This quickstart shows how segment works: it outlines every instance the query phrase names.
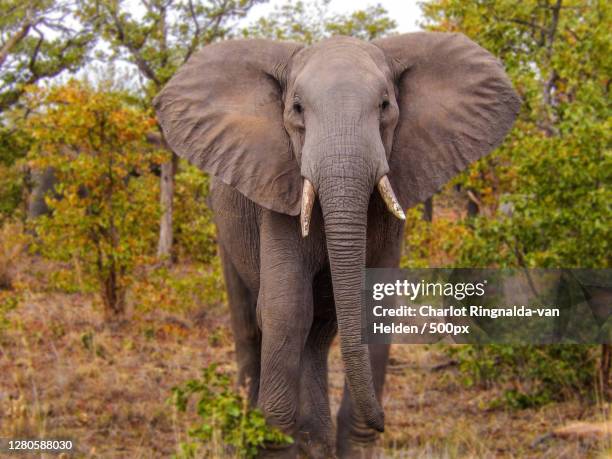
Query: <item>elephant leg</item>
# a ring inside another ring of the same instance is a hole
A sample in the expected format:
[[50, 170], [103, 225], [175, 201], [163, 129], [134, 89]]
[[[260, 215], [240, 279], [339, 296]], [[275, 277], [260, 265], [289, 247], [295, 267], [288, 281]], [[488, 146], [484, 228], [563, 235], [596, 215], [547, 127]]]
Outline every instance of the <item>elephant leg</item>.
[[[379, 433], [368, 427], [362, 419], [357, 415], [346, 383], [345, 383], [341, 405], [337, 417], [337, 453], [339, 458], [354, 459], [368, 459], [376, 457], [373, 447]], [[381, 400], [382, 396], [386, 370], [389, 354], [390, 346], [386, 344], [370, 344], [369, 347], [373, 378], [377, 399]]]
[[337, 331], [337, 322], [332, 318], [315, 320], [307, 340], [302, 361], [302, 378], [300, 388], [300, 410], [298, 442], [301, 453], [306, 457], [320, 459], [334, 458], [334, 442], [328, 391], [328, 355], [331, 344]]
[[246, 386], [250, 404], [254, 406], [257, 401], [257, 396], [259, 389], [261, 352], [261, 336], [256, 317], [256, 301], [252, 293], [246, 286], [224, 250], [220, 246], [220, 252], [230, 311], [231, 321], [235, 344], [235, 350], [238, 369], [238, 384]]
[[[299, 413], [299, 392], [303, 352], [313, 321], [312, 276], [306, 272], [297, 224], [294, 218], [277, 214], [271, 215], [262, 222], [260, 259], [261, 271], [257, 315], [262, 333], [261, 370], [258, 404], [269, 424], [296, 438]], [[262, 453], [262, 457], [274, 457], [293, 458], [297, 456], [297, 441], [290, 445], [269, 445]], [[295, 231], [289, 231], [294, 225]]]

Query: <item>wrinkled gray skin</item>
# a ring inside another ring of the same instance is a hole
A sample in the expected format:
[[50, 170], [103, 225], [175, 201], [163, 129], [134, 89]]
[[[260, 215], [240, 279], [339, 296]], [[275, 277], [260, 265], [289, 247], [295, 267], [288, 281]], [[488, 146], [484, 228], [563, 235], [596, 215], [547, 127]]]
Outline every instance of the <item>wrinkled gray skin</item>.
[[[230, 306], [241, 383], [248, 384], [251, 401], [262, 409], [268, 421], [298, 439], [295, 445], [268, 449], [263, 455], [294, 458], [300, 449], [310, 457], [356, 457], [366, 454], [385, 422], [380, 403], [389, 348], [361, 345], [361, 295], [366, 267], [398, 267], [404, 223], [388, 212], [375, 186], [386, 173], [404, 209], [424, 200], [467, 165], [495, 148], [511, 126], [520, 104], [498, 60], [466, 38], [456, 34], [419, 33], [403, 35], [368, 43], [350, 38], [332, 38], [307, 48], [297, 44], [260, 40], [229, 41], [205, 47], [182, 68], [155, 100], [158, 118], [170, 148], [212, 175], [211, 195]], [[338, 331], [347, 381], [337, 423], [337, 445], [334, 441], [327, 386], [327, 359], [330, 345]], [[302, 238], [299, 221], [301, 191], [304, 177], [313, 183], [317, 196], [308, 237]]]

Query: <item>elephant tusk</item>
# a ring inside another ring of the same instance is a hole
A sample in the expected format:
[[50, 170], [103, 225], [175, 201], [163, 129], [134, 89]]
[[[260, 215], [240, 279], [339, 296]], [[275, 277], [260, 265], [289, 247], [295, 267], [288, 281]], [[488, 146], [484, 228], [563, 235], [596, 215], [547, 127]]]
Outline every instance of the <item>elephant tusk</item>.
[[405, 220], [406, 218], [403, 210], [397, 199], [389, 181], [387, 175], [384, 175], [378, 183], [377, 187], [389, 211], [396, 217], [401, 220]]
[[309, 233], [310, 222], [311, 218], [312, 210], [315, 200], [315, 190], [313, 185], [308, 179], [304, 179], [301, 206], [301, 210], [300, 219], [302, 235], [303, 237], [307, 237]]

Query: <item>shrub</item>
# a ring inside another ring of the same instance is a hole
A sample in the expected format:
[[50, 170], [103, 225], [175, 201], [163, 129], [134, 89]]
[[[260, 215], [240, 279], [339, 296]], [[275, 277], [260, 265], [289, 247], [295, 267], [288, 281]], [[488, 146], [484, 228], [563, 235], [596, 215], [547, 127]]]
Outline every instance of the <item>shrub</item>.
[[30, 137], [23, 127], [23, 116], [17, 110], [13, 112], [3, 113], [3, 118], [0, 122], [0, 223], [15, 216], [16, 211], [23, 210], [24, 198], [24, 188], [27, 183], [23, 160], [29, 148]]
[[217, 254], [216, 237], [216, 230], [213, 222], [212, 213], [207, 204], [209, 181], [209, 177], [193, 166], [185, 162], [181, 162], [181, 168], [176, 177], [174, 222], [175, 228], [175, 240], [179, 258], [210, 264]]
[[596, 386], [596, 347], [579, 345], [520, 346], [500, 345], [468, 345], [456, 347], [445, 347], [447, 353], [457, 359], [464, 383], [468, 386], [477, 385], [482, 387], [503, 386], [502, 396], [493, 401], [493, 406], [505, 406], [518, 409], [538, 406], [553, 402], [566, 400], [576, 396], [592, 399]]
[[80, 271], [84, 285], [93, 285], [100, 292], [105, 312], [109, 315], [121, 314], [125, 307], [125, 297], [127, 286], [137, 265], [148, 262], [154, 250], [157, 237], [158, 207], [158, 180], [151, 171], [151, 163], [162, 161], [162, 153], [150, 150], [144, 135], [155, 126], [154, 120], [147, 114], [127, 104], [124, 95], [115, 92], [94, 90], [83, 84], [72, 82], [67, 85], [44, 91], [38, 90], [31, 93], [29, 102], [35, 112], [28, 123], [34, 140], [28, 158], [34, 168], [54, 167], [58, 182], [55, 195], [45, 197], [52, 213], [34, 221], [41, 253], [48, 258], [71, 263], [74, 269]]
[[23, 232], [23, 227], [20, 223], [14, 222], [6, 222], [0, 228], [0, 290], [13, 288], [13, 277], [15, 273], [15, 266], [19, 257], [25, 250], [27, 239]]
[[0, 340], [3, 336], [4, 332], [8, 330], [11, 326], [11, 322], [8, 317], [10, 313], [16, 309], [19, 305], [21, 301], [21, 294], [14, 292], [0, 291]]
[[178, 458], [209, 457], [218, 457], [222, 455], [231, 454], [241, 457], [252, 458], [256, 456], [261, 448], [268, 444], [289, 444], [293, 442], [290, 436], [267, 424], [260, 410], [250, 407], [244, 394], [232, 390], [230, 377], [225, 373], [218, 370], [215, 363], [203, 370], [201, 378], [188, 381], [181, 386], [173, 388], [172, 404], [181, 412], [185, 412], [192, 395], [195, 399], [196, 411], [201, 421], [189, 430], [188, 434], [194, 441], [180, 444]]
[[184, 265], [170, 269], [163, 266], [157, 268], [133, 284], [131, 294], [136, 310], [144, 313], [160, 309], [170, 312], [181, 313], [192, 311], [198, 307], [216, 305], [224, 303], [226, 299], [219, 258], [215, 258], [209, 266]]
[[0, 162], [0, 222], [11, 218], [20, 207], [23, 202], [24, 175], [19, 164], [10, 165], [5, 165]]
[[432, 222], [425, 221], [422, 216], [422, 205], [406, 210], [406, 228], [404, 242], [404, 252], [401, 260], [400, 267], [414, 269], [433, 267], [439, 267], [452, 266], [458, 254], [466, 230], [448, 217], [435, 217]]

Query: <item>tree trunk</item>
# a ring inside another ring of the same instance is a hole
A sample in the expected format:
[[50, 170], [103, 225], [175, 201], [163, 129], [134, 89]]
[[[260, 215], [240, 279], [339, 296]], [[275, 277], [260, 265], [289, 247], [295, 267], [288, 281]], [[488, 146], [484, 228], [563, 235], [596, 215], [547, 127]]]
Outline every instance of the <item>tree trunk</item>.
[[170, 264], [173, 262], [173, 201], [175, 185], [175, 176], [178, 164], [178, 158], [173, 152], [171, 160], [161, 165], [160, 201], [162, 212], [160, 227], [157, 256], [160, 261]]
[[119, 285], [118, 274], [115, 267], [112, 267], [109, 273], [103, 280], [102, 290], [101, 294], [103, 302], [105, 319], [111, 321], [119, 318], [124, 315], [126, 307], [126, 290], [124, 286]]
[[422, 216], [423, 220], [427, 221], [428, 222], [432, 222], [433, 220], [433, 197], [429, 197], [424, 203], [423, 215]]
[[603, 400], [608, 401], [610, 398], [610, 388], [609, 381], [610, 377], [611, 357], [611, 348], [610, 344], [602, 344], [601, 349], [601, 358], [599, 372], [600, 370], [600, 383], [602, 395]]
[[32, 171], [31, 174], [33, 184], [33, 188], [29, 198], [28, 207], [28, 219], [33, 220], [43, 215], [49, 215], [50, 210], [45, 201], [45, 197], [48, 193], [53, 191], [57, 181], [55, 175], [54, 169], [50, 166], [45, 169]]
[[477, 195], [475, 190], [467, 189], [468, 202], [466, 207], [467, 213], [468, 218], [473, 218], [479, 215], [480, 211], [480, 201]]

